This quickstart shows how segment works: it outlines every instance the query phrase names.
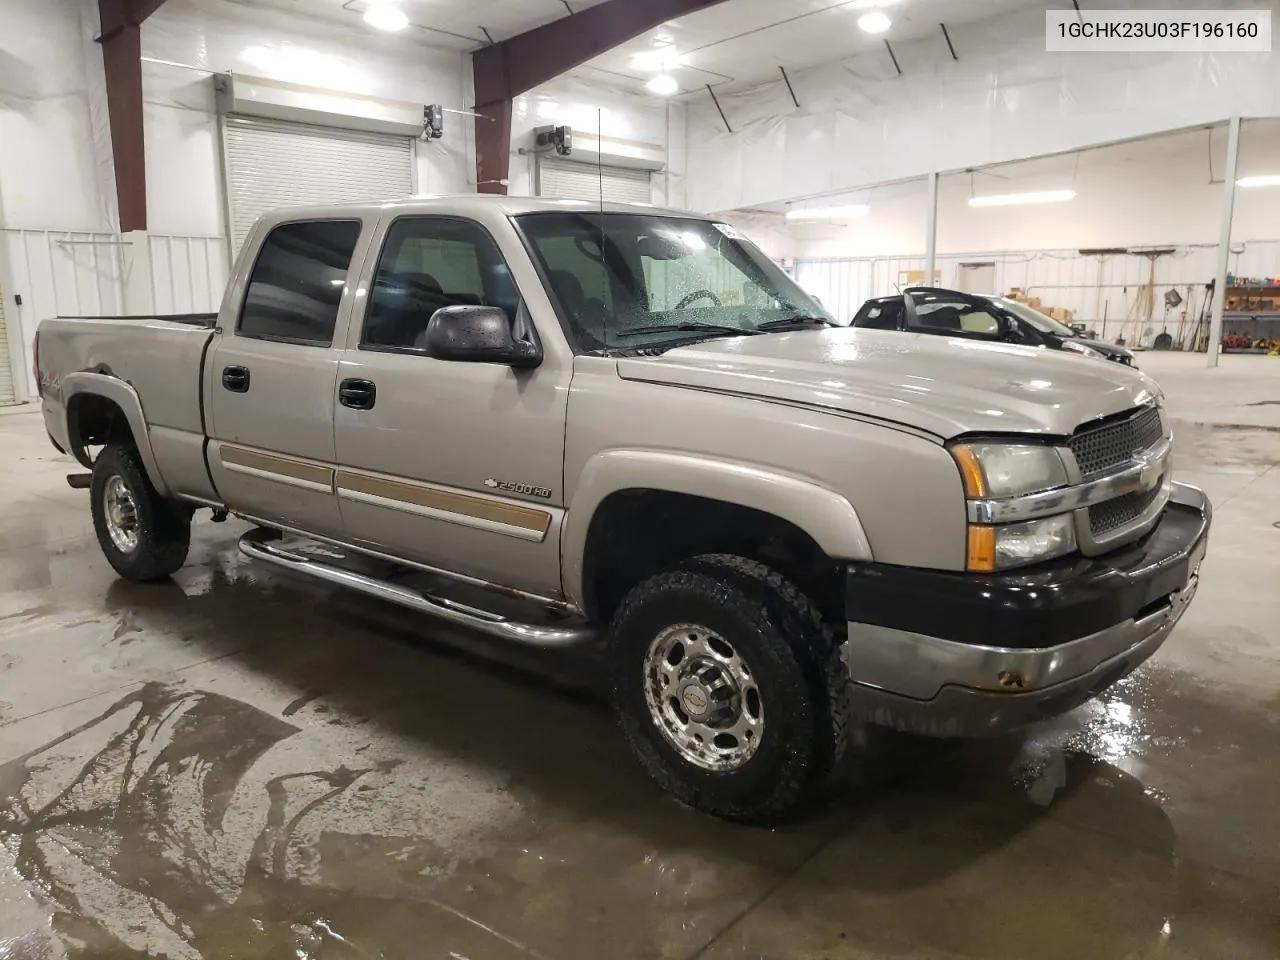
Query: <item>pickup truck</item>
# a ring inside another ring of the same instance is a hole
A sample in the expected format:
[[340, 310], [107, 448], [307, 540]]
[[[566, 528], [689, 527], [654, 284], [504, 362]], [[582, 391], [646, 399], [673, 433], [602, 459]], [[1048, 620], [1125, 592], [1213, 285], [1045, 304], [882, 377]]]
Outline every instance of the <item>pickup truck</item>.
[[38, 329], [36, 369], [50, 439], [92, 472], [68, 478], [88, 490], [97, 537], [109, 563], [127, 580], [163, 579], [184, 564], [194, 510], [251, 523], [238, 548], [250, 557], [518, 643], [547, 647], [594, 644], [607, 663], [613, 703], [632, 751], [657, 783], [691, 806], [727, 818], [764, 822], [788, 816], [838, 764], [853, 731], [876, 725], [942, 738], [1004, 732], [1075, 708], [1132, 671], [1162, 644], [1195, 594], [1211, 518], [1206, 497], [1171, 478], [1172, 429], [1157, 384], [1139, 371], [1014, 345], [844, 328], [731, 225], [649, 207], [468, 196], [291, 209], [264, 216], [245, 239], [217, 317], [47, 319]]

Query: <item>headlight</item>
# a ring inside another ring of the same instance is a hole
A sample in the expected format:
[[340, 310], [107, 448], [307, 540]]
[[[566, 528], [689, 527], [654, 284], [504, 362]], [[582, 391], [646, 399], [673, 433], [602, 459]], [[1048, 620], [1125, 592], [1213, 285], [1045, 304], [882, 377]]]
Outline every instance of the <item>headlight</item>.
[[[1013, 498], [1066, 486], [1069, 482], [1063, 461], [1055, 448], [1043, 445], [984, 442], [957, 444], [950, 448], [961, 472], [967, 500], [984, 500]], [[995, 525], [972, 523], [968, 528], [966, 569], [976, 572], [994, 572], [1052, 559], [1075, 551], [1077, 547], [1074, 520], [1071, 513], [1023, 522]]]
[[1064, 350], [1071, 351], [1090, 358], [1105, 360], [1107, 355], [1077, 340], [1064, 340], [1062, 347]]
[[1074, 522], [1070, 513], [1032, 521], [994, 526], [969, 526], [967, 567], [970, 571], [989, 572], [1014, 568], [1055, 558], [1074, 552], [1077, 547]]
[[1019, 496], [1065, 486], [1068, 479], [1061, 457], [1054, 448], [1042, 445], [1010, 444], [983, 442], [956, 445], [950, 449], [964, 480], [966, 496], [971, 499], [1001, 498]]

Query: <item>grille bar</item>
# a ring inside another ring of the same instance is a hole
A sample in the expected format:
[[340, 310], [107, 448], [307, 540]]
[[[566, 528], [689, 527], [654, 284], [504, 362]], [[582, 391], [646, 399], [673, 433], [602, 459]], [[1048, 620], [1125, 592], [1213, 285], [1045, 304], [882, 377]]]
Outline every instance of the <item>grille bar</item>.
[[1068, 446], [1075, 457], [1083, 479], [1090, 479], [1130, 463], [1137, 454], [1157, 444], [1163, 435], [1163, 425], [1158, 407], [1148, 407], [1137, 412], [1126, 419], [1082, 430], [1069, 440]]

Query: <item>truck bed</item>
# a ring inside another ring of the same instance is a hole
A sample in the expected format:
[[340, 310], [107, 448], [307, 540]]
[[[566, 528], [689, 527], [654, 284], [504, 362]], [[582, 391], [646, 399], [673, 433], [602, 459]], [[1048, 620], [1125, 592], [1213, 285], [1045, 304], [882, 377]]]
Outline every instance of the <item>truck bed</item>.
[[173, 317], [108, 317], [48, 319], [40, 324], [38, 335], [38, 374], [45, 392], [44, 414], [49, 433], [60, 446], [67, 450], [66, 409], [60, 386], [66, 375], [83, 372], [106, 374], [129, 383], [140, 399], [157, 462], [165, 464], [165, 480], [173, 491], [199, 497], [214, 497], [204, 460], [205, 424], [203, 406], [202, 367], [217, 315], [184, 315]]

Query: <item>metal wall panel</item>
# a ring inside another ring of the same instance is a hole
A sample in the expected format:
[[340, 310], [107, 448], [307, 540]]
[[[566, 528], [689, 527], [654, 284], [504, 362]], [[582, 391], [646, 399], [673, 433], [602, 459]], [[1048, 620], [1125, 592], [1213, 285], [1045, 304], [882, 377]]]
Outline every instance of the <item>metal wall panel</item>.
[[219, 309], [229, 270], [226, 240], [220, 237], [152, 235], [148, 238], [150, 259], [153, 308], [156, 313], [193, 313], [214, 312]]
[[[30, 374], [34, 334], [39, 320], [60, 315], [114, 315], [123, 313], [124, 244], [118, 234], [86, 233], [0, 228], [0, 242], [4, 247], [0, 264], [8, 263], [7, 285], [4, 291], [8, 356], [0, 354], [0, 363], [8, 359], [10, 368], [26, 377], [26, 396], [35, 395], [35, 386]], [[23, 303], [18, 307], [15, 296], [21, 296]]]

